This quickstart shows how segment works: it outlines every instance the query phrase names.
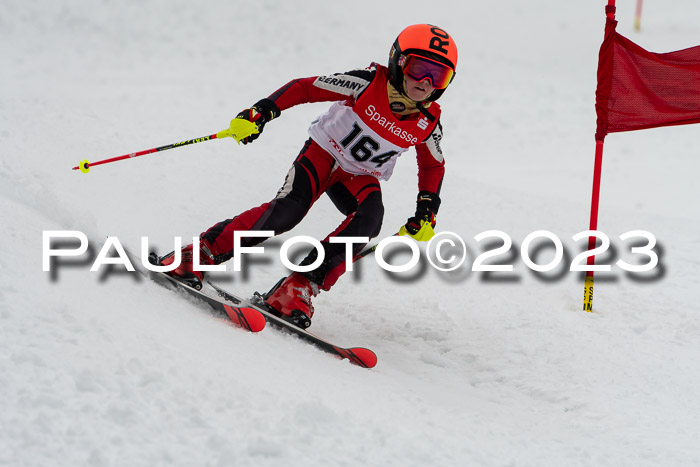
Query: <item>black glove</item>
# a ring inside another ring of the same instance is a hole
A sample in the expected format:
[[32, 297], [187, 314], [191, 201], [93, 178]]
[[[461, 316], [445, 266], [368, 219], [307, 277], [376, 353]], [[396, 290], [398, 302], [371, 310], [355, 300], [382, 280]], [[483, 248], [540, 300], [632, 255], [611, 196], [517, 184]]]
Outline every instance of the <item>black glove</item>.
[[262, 132], [265, 124], [275, 118], [280, 116], [281, 112], [275, 102], [266, 98], [259, 101], [251, 107], [240, 112], [236, 117], [256, 123], [258, 127], [258, 133], [253, 134], [241, 140], [245, 144], [250, 143], [257, 139]]
[[436, 217], [441, 201], [438, 194], [425, 191], [420, 191], [417, 197], [417, 202], [416, 211], [413, 217], [409, 218], [404, 226], [407, 232], [411, 235], [416, 235], [421, 228], [421, 221], [425, 221], [430, 223], [433, 228], [436, 223]]

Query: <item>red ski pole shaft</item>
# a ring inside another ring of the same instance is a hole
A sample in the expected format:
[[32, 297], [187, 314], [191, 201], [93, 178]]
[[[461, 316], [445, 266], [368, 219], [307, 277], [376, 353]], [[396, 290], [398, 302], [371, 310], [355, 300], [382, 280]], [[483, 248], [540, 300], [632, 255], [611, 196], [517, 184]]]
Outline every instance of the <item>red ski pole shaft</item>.
[[244, 119], [237, 118], [231, 121], [230, 128], [211, 135], [175, 143], [128, 154], [91, 163], [84, 159], [73, 170], [79, 170], [84, 173], [88, 172], [92, 166], [100, 165], [150, 154], [188, 145], [210, 140], [228, 137], [233, 137], [239, 144], [242, 139], [259, 132], [259, 128], [257, 124]]
[[103, 160], [90, 163], [82, 160], [80, 166], [73, 167], [73, 170], [83, 170], [83, 166], [87, 169], [94, 166], [105, 164], [122, 160], [141, 156], [174, 148], [206, 141], [217, 138], [217, 134], [213, 134], [213, 135], [192, 139], [185, 141], [149, 149], [124, 155]]

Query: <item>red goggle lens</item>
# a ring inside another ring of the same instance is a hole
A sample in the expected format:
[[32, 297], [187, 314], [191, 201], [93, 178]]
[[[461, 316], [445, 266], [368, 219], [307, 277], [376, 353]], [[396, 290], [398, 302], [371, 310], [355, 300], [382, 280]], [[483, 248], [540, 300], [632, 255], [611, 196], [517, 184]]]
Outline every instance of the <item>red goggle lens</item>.
[[433, 87], [437, 89], [445, 89], [449, 84], [453, 78], [454, 72], [451, 68], [441, 63], [418, 56], [414, 55], [407, 55], [402, 66], [402, 70], [404, 74], [419, 82], [428, 79]]

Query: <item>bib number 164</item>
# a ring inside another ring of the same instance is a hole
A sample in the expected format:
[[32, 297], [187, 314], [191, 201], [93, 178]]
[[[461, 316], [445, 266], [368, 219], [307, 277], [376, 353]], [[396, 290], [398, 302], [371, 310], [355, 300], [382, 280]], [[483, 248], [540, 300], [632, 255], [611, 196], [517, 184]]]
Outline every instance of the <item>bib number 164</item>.
[[362, 135], [362, 128], [355, 122], [351, 131], [340, 141], [340, 145], [344, 148], [350, 147], [350, 153], [357, 161], [362, 162], [368, 161], [376, 164], [376, 167], [380, 167], [398, 153], [398, 151], [390, 151], [376, 155], [374, 154], [380, 150], [380, 145], [373, 137], [366, 135]]

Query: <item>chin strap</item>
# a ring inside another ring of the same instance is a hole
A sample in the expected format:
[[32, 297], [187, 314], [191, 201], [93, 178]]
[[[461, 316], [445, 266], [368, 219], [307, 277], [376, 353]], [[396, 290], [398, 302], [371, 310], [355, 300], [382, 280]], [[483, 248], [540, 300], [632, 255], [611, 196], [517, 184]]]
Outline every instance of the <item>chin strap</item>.
[[437, 118], [432, 114], [430, 113], [426, 107], [424, 107], [422, 103], [417, 103], [417, 107], [418, 109], [430, 122], [434, 122]]

